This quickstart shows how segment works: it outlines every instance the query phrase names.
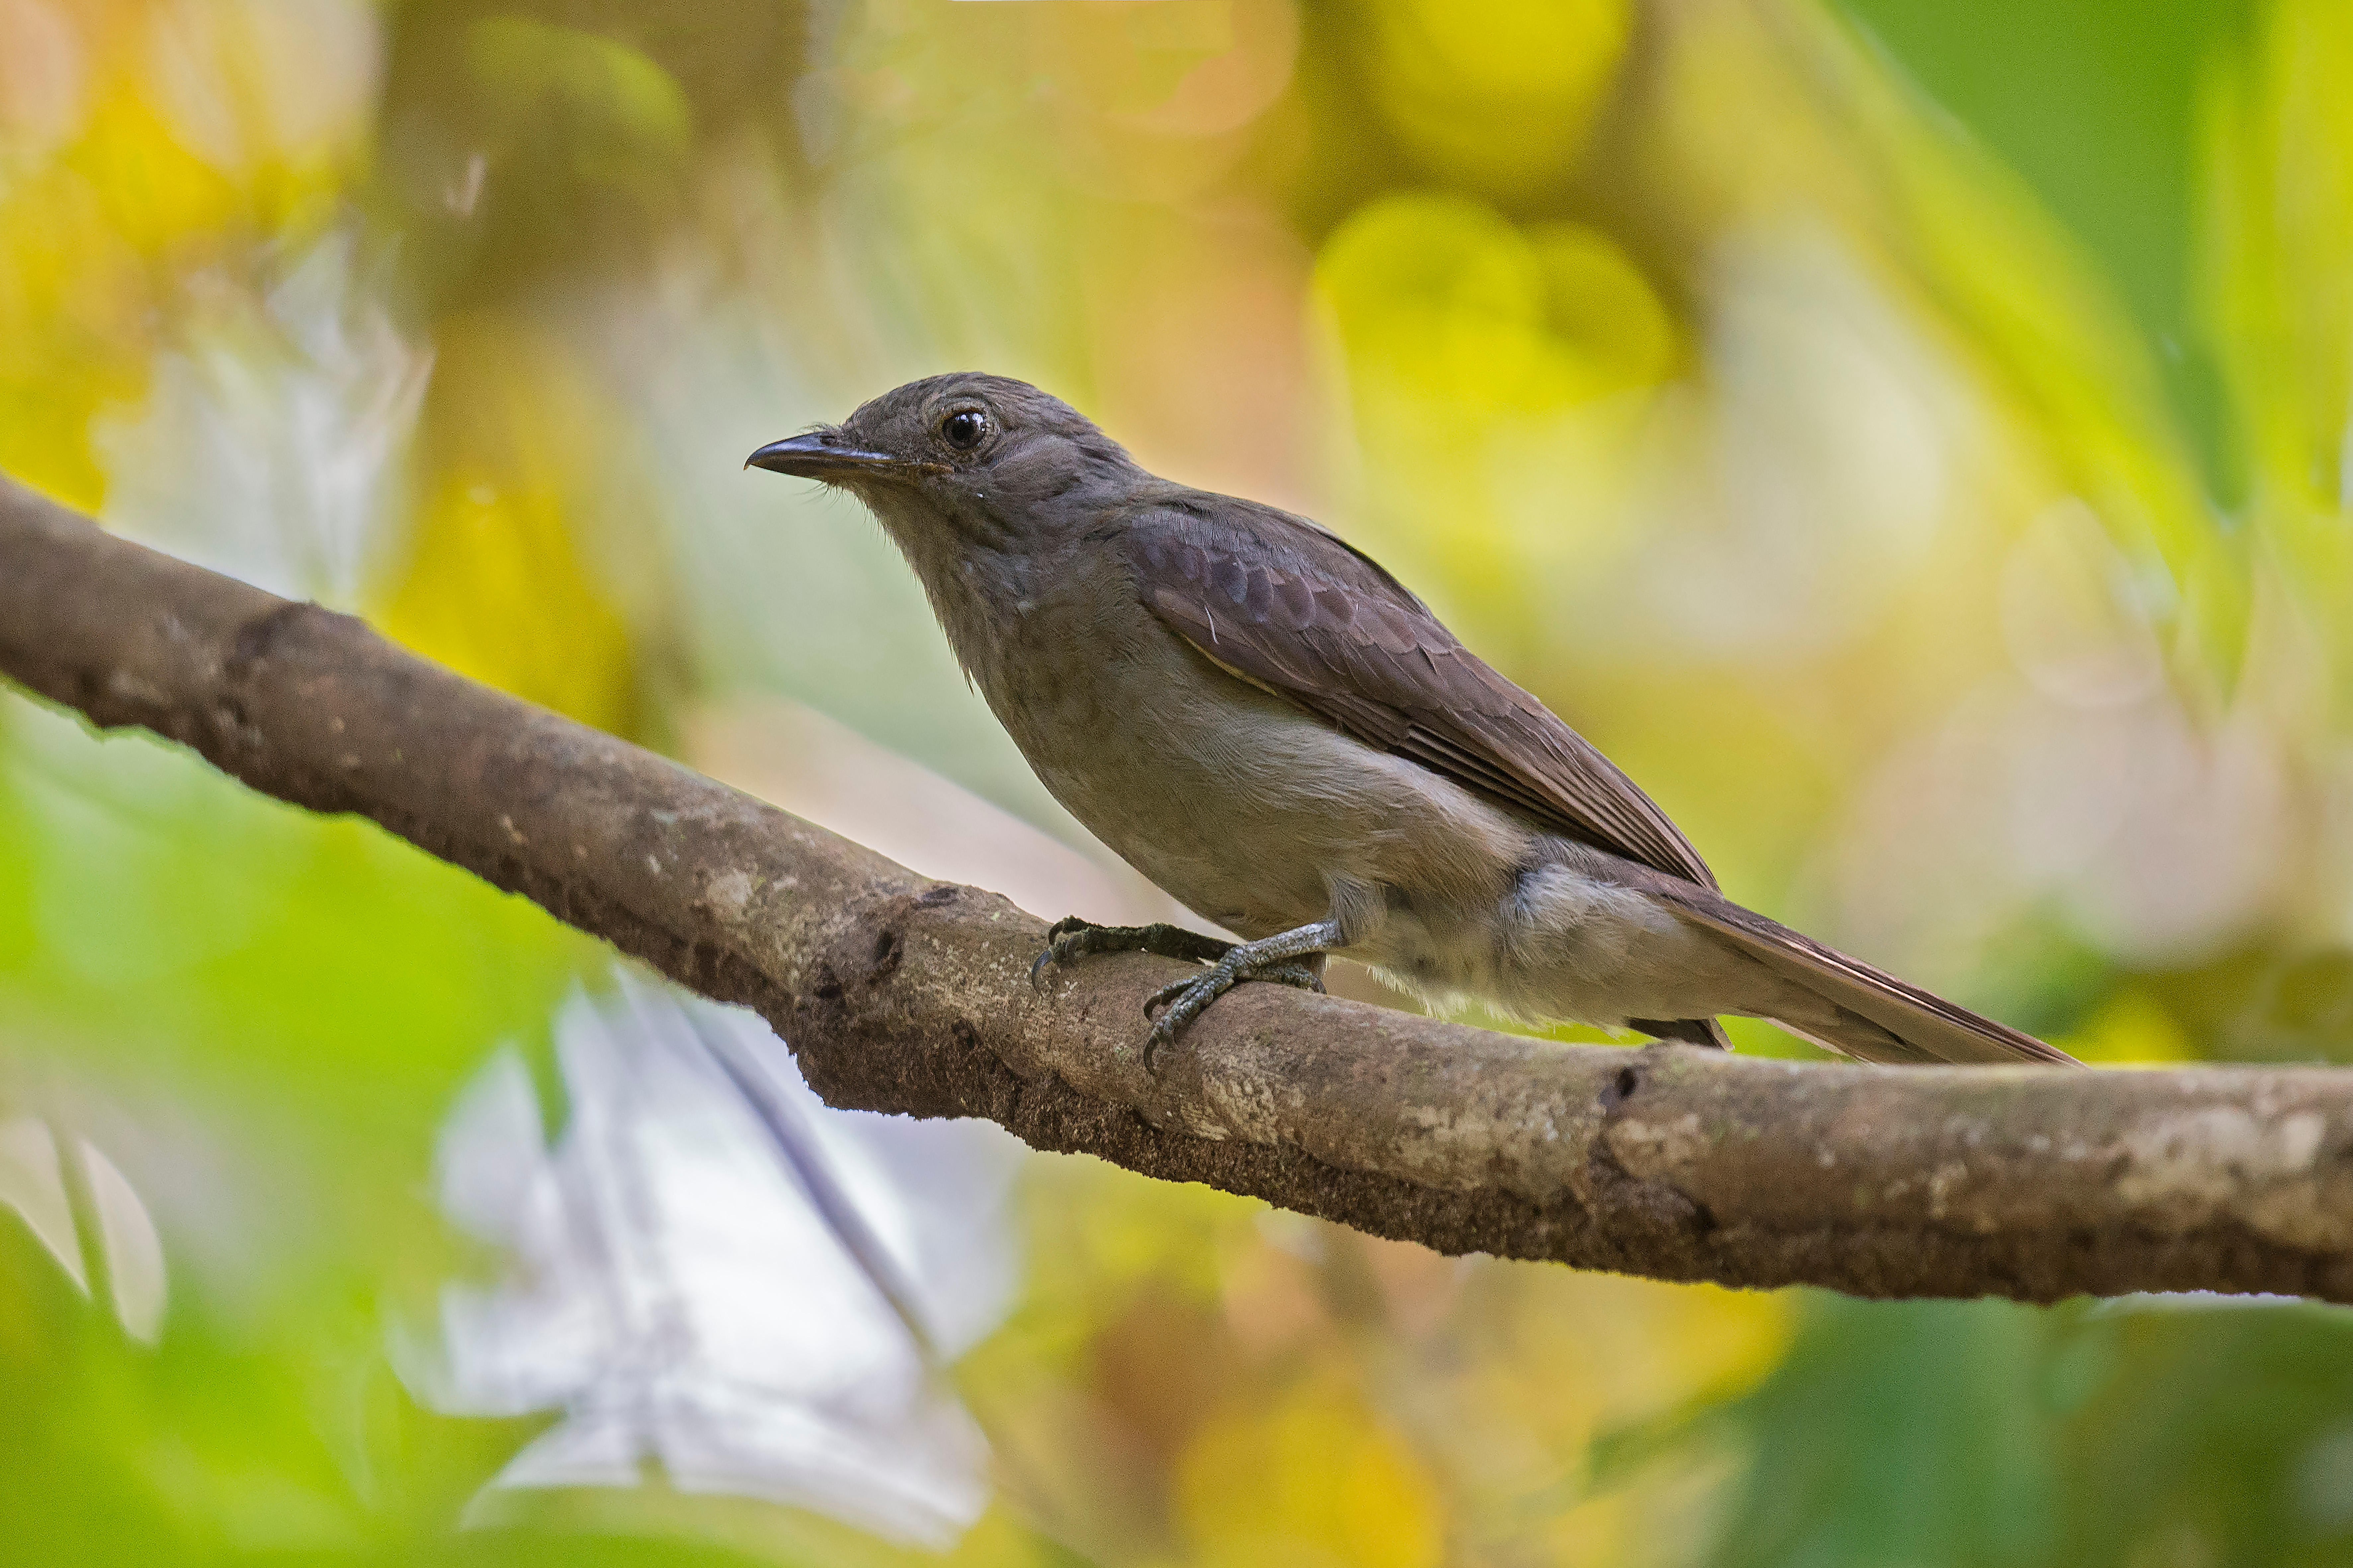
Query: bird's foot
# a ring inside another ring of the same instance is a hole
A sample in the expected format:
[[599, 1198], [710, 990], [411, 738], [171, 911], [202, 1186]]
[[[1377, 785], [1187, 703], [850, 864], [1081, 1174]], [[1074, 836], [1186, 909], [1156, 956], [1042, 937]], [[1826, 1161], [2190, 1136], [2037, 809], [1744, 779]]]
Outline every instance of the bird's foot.
[[1136, 927], [1106, 927], [1072, 916], [1058, 921], [1048, 931], [1046, 947], [1033, 963], [1030, 976], [1033, 986], [1042, 986], [1047, 968], [1065, 964], [1083, 957], [1104, 952], [1143, 952], [1199, 963], [1213, 963], [1226, 957], [1235, 944], [1166, 922]]
[[1269, 981], [1322, 993], [1324, 988], [1317, 957], [1343, 943], [1337, 921], [1320, 921], [1256, 942], [1236, 944], [1209, 964], [1207, 973], [1164, 985], [1145, 1005], [1145, 1016], [1155, 1019], [1145, 1047], [1145, 1066], [1152, 1071], [1155, 1051], [1167, 1045], [1213, 1002], [1243, 979]]

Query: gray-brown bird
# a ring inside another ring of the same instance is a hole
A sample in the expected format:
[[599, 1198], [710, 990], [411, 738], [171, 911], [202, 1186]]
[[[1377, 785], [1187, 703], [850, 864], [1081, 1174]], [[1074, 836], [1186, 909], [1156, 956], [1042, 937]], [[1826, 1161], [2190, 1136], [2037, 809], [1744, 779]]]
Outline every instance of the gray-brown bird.
[[1039, 965], [1116, 949], [1156, 951], [1208, 965], [1158, 994], [1149, 1044], [1163, 1044], [1239, 979], [1318, 985], [1322, 954], [1346, 954], [1440, 1008], [1477, 1001], [1525, 1020], [1584, 1022], [1724, 1047], [1719, 1015], [1764, 1017], [1846, 1056], [1884, 1062], [2067, 1062], [2063, 1052], [1896, 979], [1725, 900], [1698, 851], [1633, 783], [1558, 718], [1464, 647], [1410, 592], [1371, 559], [1306, 518], [1155, 478], [1064, 402], [1008, 377], [960, 373], [908, 384], [863, 405], [848, 421], [762, 447], [747, 463], [844, 489], [870, 508], [915, 571], [960, 663], [1049, 790], [1088, 828], [1183, 905], [1246, 939], [1231, 945], [1176, 928], [1057, 924]]

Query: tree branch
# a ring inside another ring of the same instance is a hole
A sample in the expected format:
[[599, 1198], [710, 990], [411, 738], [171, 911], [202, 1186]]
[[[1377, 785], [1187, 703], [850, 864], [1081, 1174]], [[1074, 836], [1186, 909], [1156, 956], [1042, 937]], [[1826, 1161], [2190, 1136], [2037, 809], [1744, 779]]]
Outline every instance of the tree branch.
[[1881, 1068], [1743, 1059], [1694, 1049], [1560, 1047], [1266, 985], [1244, 985], [1213, 1007], [1150, 1077], [1140, 1065], [1144, 1000], [1179, 966], [1141, 954], [1092, 959], [1033, 992], [1027, 975], [1044, 928], [994, 893], [923, 879], [870, 851], [681, 767], [406, 654], [353, 619], [294, 603], [105, 534], [81, 518], [0, 479], [0, 671], [106, 727], [141, 726], [185, 744], [257, 790], [320, 812], [353, 812], [646, 961], [694, 991], [758, 1010], [791, 1045], [811, 1085], [835, 1106], [995, 1120], [1039, 1149], [1088, 1152], [1148, 1175], [1205, 1183], [1433, 1247], [1750, 1287], [1807, 1282], [1872, 1296], [1996, 1294], [2028, 1300], [2142, 1289], [2269, 1290], [2353, 1301], [2353, 1074], [2302, 1068], [2095, 1072], [2060, 1068]]

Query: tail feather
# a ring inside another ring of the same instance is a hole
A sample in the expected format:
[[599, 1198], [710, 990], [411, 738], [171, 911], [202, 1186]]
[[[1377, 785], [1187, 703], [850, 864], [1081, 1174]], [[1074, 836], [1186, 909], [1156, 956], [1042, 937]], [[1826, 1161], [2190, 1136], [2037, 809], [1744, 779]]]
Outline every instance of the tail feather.
[[1974, 1064], [2032, 1062], [2079, 1066], [2071, 1056], [2029, 1035], [1978, 1015], [1688, 882], [1664, 877], [1645, 880], [1646, 889], [1668, 901], [1680, 916], [1721, 936], [1768, 970], [1794, 992], [1767, 1015], [1785, 1027], [1841, 1055], [1873, 1062]]

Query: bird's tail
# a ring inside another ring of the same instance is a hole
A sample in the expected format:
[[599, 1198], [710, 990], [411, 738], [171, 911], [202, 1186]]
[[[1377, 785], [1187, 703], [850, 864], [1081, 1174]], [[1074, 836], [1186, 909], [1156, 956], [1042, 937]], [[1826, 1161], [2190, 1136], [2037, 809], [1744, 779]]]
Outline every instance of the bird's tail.
[[1780, 983], [1771, 1005], [1759, 1013], [1824, 1047], [1857, 1059], [1887, 1063], [2014, 1064], [2024, 1062], [2076, 1065], [2073, 1058], [2034, 1037], [1967, 1010], [1722, 898], [1713, 890], [1690, 883], [1665, 889], [1653, 884], [1649, 889], [1668, 899], [1681, 917], [1719, 936], [1766, 968]]

